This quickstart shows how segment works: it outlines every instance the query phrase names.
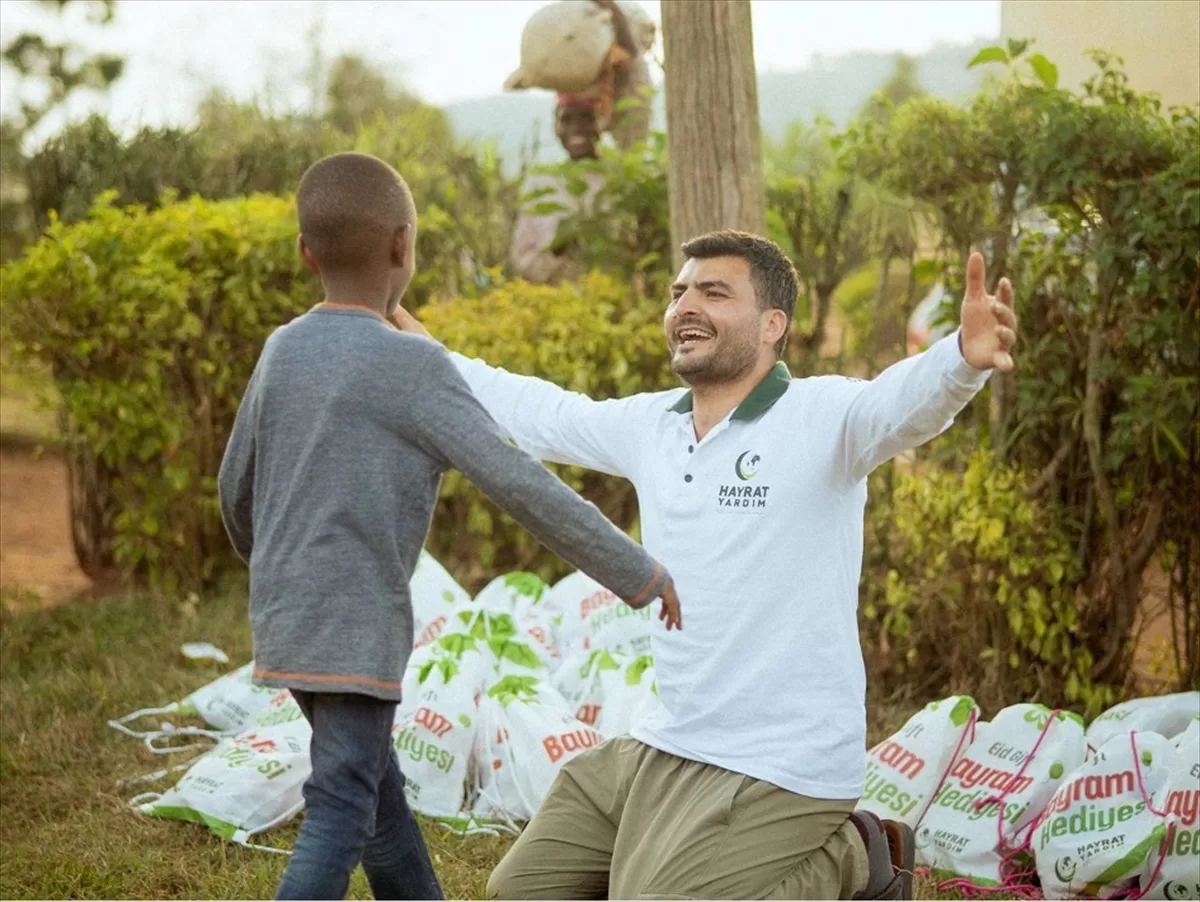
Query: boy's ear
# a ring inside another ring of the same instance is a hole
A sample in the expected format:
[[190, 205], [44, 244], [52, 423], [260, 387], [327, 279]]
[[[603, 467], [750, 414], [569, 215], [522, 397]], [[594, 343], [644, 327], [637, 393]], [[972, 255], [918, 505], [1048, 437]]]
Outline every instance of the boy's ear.
[[297, 250], [302, 260], [312, 274], [320, 276], [319, 267], [312, 255], [310, 250], [306, 244], [303, 235], [299, 235], [297, 239]]
[[391, 250], [391, 262], [394, 268], [401, 268], [406, 264], [410, 251], [410, 237], [411, 225], [404, 225], [397, 229], [393, 238]]

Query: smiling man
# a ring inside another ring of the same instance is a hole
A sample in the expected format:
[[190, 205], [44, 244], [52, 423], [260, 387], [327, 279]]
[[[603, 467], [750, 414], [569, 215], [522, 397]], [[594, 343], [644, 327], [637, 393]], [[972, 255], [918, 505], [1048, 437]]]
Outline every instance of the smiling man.
[[[624, 737], [612, 739], [566, 764], [541, 808], [491, 878], [489, 892], [500, 898], [911, 898], [912, 831], [853, 810], [864, 788], [866, 753], [865, 677], [856, 620], [867, 474], [886, 460], [941, 433], [984, 384], [992, 367], [1011, 371], [1016, 326], [1009, 283], [1002, 279], [996, 298], [986, 294], [983, 258], [972, 254], [959, 331], [868, 381], [832, 376], [793, 378], [778, 358], [785, 346], [799, 287], [793, 265], [775, 244], [757, 236], [725, 230], [690, 241], [663, 320], [673, 368], [688, 388], [600, 402], [454, 354], [455, 363], [486, 408], [534, 457], [624, 476], [637, 488], [644, 544], [672, 571], [689, 614], [682, 632], [655, 631], [654, 648], [660, 708]], [[423, 331], [406, 313], [400, 326]]]

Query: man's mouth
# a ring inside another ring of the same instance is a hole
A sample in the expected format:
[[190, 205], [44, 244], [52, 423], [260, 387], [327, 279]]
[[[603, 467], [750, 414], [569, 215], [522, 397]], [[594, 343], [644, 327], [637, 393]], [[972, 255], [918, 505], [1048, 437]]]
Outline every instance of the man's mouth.
[[675, 331], [676, 348], [680, 350], [685, 350], [695, 348], [715, 339], [715, 333], [704, 328], [693, 326], [685, 326]]

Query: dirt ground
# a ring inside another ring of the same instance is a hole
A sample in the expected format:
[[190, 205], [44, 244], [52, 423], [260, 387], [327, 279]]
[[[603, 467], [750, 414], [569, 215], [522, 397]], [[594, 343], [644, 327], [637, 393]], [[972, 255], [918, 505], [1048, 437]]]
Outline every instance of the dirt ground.
[[[0, 450], [0, 585], [10, 606], [54, 605], [89, 592], [93, 582], [80, 571], [72, 549], [65, 464], [51, 451], [38, 458], [23, 450]], [[1170, 624], [1165, 608], [1166, 577], [1158, 572], [1148, 575], [1143, 615], [1147, 618], [1135, 660], [1138, 675], [1148, 692], [1156, 688], [1170, 641]]]
[[86, 591], [91, 587], [91, 581], [78, 567], [72, 546], [65, 465], [57, 455], [49, 452], [38, 459], [26, 452], [4, 451], [0, 453], [0, 587], [19, 604], [27, 593], [35, 593], [41, 604], [56, 604]]

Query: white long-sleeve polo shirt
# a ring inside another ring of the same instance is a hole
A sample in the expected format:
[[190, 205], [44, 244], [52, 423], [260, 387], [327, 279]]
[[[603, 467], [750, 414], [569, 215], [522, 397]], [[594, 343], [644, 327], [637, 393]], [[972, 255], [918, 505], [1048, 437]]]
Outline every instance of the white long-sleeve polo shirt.
[[725, 768], [813, 798], [857, 800], [864, 788], [866, 747], [865, 678], [856, 614], [862, 559], [866, 477], [878, 464], [943, 432], [989, 377], [963, 359], [956, 332], [919, 355], [900, 361], [869, 382], [834, 375], [794, 379], [780, 363], [731, 414], [697, 441], [693, 425], [691, 392], [680, 389], [600, 401], [454, 354], [455, 363], [480, 401], [523, 449], [545, 461], [575, 465], [628, 478], [637, 489], [644, 546], [673, 574], [682, 604], [684, 630], [667, 632], [656, 619], [653, 640], [660, 708], [632, 730], [634, 738], [662, 751]]

